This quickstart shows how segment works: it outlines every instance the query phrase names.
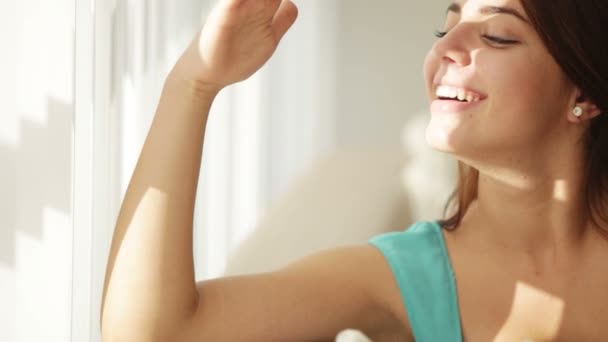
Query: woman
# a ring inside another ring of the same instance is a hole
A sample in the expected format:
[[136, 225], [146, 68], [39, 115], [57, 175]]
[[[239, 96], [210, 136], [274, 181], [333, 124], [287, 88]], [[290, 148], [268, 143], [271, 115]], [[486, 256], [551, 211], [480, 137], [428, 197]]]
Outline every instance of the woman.
[[426, 59], [425, 74], [432, 115], [427, 130], [427, 141], [433, 148], [453, 154], [460, 162], [461, 180], [448, 218], [438, 222], [419, 222], [406, 231], [380, 236], [367, 245], [332, 250], [308, 258], [272, 273], [195, 283], [192, 250], [192, 216], [205, 127], [212, 102], [222, 88], [249, 77], [266, 62], [297, 17], [297, 8], [288, 0], [220, 0], [203, 29], [168, 76], [153, 124], [125, 198], [116, 228], [107, 270], [102, 313], [104, 341], [301, 341], [331, 340], [343, 328], [359, 328], [376, 341], [523, 341], [598, 341], [608, 339], [608, 291], [608, 243], [605, 237], [608, 227], [608, 120], [602, 112], [608, 110], [608, 51], [602, 33], [608, 31], [608, 4], [601, 0], [461, 0], [449, 5], [445, 27]]

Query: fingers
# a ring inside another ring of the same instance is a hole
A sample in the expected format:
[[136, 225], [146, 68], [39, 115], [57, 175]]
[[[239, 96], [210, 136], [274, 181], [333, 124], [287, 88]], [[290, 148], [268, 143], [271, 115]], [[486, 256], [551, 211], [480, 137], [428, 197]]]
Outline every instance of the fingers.
[[275, 36], [276, 42], [280, 41], [285, 34], [295, 22], [297, 18], [298, 14], [298, 9], [294, 3], [290, 0], [282, 0], [273, 20], [273, 28]]
[[246, 11], [250, 11], [250, 13], [257, 13], [261, 12], [270, 15], [274, 15], [280, 7], [282, 0], [220, 0], [219, 3], [220, 6], [226, 9], [230, 12]]
[[282, 0], [263, 0], [265, 3], [265, 7], [274, 14], [279, 8], [282, 2]]
[[290, 0], [220, 0], [220, 6], [222, 10], [231, 13], [247, 13], [250, 15], [257, 15], [261, 14], [265, 17], [272, 17], [272, 28], [275, 40], [280, 41], [287, 31], [291, 28], [298, 16], [298, 7]]

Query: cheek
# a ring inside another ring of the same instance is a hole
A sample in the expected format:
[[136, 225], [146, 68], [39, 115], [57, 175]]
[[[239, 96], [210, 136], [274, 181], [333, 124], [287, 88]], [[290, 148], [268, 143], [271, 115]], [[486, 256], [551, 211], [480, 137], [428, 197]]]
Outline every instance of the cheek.
[[492, 86], [493, 103], [499, 106], [497, 109], [510, 109], [521, 113], [521, 115], [527, 115], [529, 110], [533, 109], [535, 102], [538, 96], [539, 86], [540, 85], [533, 70], [524, 65], [520, 66], [510, 63], [508, 68], [494, 68], [485, 73], [489, 78], [491, 88]]
[[535, 58], [524, 58], [512, 59], [504, 65], [509, 67], [501, 68], [496, 66], [486, 72], [487, 75], [491, 75], [489, 81], [497, 86], [496, 91], [502, 104], [506, 104], [510, 107], [517, 108], [525, 114], [540, 113], [547, 111], [555, 113], [564, 103], [563, 99], [565, 95], [565, 83], [560, 70], [556, 65], [552, 64], [551, 60], [541, 59]]
[[492, 95], [491, 106], [488, 115], [490, 120], [483, 120], [482, 131], [488, 132], [503, 141], [510, 141], [514, 144], [531, 144], [547, 136], [547, 132], [559, 126], [559, 117], [563, 112], [565, 104], [563, 93], [564, 85], [560, 70], [550, 59], [524, 55], [519, 56], [510, 55], [509, 60], [502, 60], [502, 57], [495, 56], [492, 63], [487, 63], [485, 69], [480, 71], [490, 89]]

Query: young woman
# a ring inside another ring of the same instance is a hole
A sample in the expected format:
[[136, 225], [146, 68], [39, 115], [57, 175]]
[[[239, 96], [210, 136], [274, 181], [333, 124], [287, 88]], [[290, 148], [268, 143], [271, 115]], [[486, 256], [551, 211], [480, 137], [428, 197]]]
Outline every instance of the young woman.
[[267, 61], [297, 16], [297, 9], [290, 0], [220, 0], [203, 29], [168, 75], [158, 110], [127, 193], [116, 227], [107, 271], [102, 312], [103, 341], [330, 341], [344, 328], [359, 328], [376, 341], [608, 341], [608, 240], [608, 118], [604, 113], [608, 108], [608, 47], [603, 34], [608, 31], [608, 2], [601, 0], [459, 0], [449, 5], [445, 25], [425, 62], [426, 85], [432, 108], [426, 141], [437, 150], [453, 154], [460, 162], [460, 183], [447, 216], [436, 222], [418, 222], [405, 231], [381, 236], [364, 245], [327, 251], [268, 274], [220, 279], [195, 284], [192, 250], [192, 217], [204, 134], [210, 106], [220, 89], [249, 77]]

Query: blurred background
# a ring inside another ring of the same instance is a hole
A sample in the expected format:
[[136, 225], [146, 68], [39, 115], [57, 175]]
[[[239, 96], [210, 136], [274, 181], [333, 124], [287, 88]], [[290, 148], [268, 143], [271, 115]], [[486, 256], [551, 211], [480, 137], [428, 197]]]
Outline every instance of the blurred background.
[[[222, 92], [213, 107], [207, 133], [195, 214], [195, 258], [197, 279], [270, 270], [317, 250], [344, 244], [359, 243], [385, 231], [402, 230], [416, 220], [441, 218], [442, 209], [454, 185], [455, 162], [427, 148], [423, 137], [428, 114], [422, 71], [423, 58], [434, 40], [433, 31], [441, 27], [446, 1], [362, 0], [295, 0], [301, 15], [271, 61], [255, 76]], [[166, 74], [198, 29], [215, 1], [209, 0], [52, 0], [0, 0], [0, 98], [2, 102], [0, 134], [0, 341], [99, 341], [99, 309], [106, 262], [116, 215], [152, 118]]]

